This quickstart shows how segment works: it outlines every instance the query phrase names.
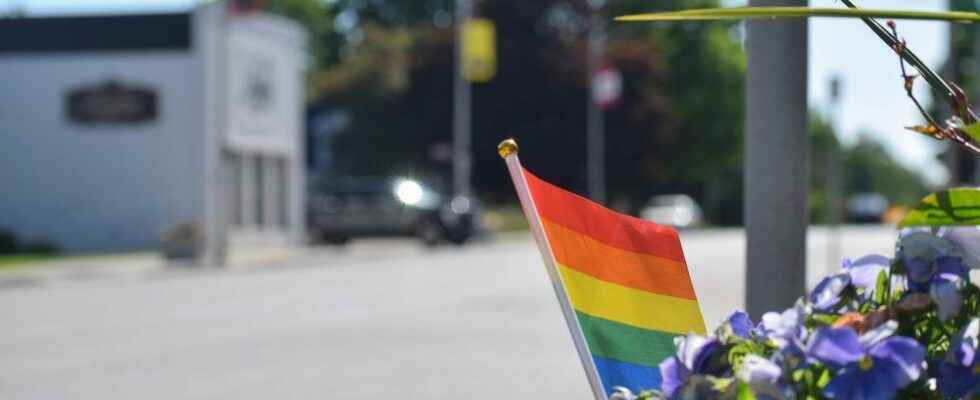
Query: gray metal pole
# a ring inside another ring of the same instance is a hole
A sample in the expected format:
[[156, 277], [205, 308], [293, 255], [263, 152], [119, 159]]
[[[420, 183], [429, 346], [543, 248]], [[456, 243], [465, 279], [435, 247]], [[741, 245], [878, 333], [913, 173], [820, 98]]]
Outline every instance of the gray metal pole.
[[[779, 310], [789, 306], [805, 292], [808, 171], [807, 104], [807, 20], [746, 21], [748, 63], [746, 83], [745, 144], [745, 219], [747, 238], [746, 309], [756, 319], [767, 311]], [[807, 0], [750, 0], [751, 6], [806, 6]]]
[[595, 87], [594, 82], [595, 76], [601, 65], [604, 52], [605, 33], [604, 24], [600, 11], [605, 1], [601, 0], [590, 0], [589, 3], [592, 8], [592, 13], [589, 33], [588, 64], [589, 94], [587, 104], [587, 181], [589, 197], [597, 203], [604, 204], [606, 200], [605, 161], [604, 114], [595, 101]]
[[471, 85], [465, 78], [463, 74], [463, 28], [472, 16], [473, 10], [472, 0], [456, 0], [456, 66], [454, 76], [453, 121], [453, 155], [452, 159], [453, 179], [453, 191], [458, 195], [468, 196], [471, 192], [471, 170], [472, 166], [471, 153], [472, 130], [471, 117]]
[[825, 207], [827, 227], [827, 254], [829, 259], [828, 268], [828, 273], [834, 273], [840, 269], [843, 255], [840, 228], [842, 222], [843, 194], [843, 183], [842, 148], [843, 144], [840, 139], [842, 132], [842, 126], [841, 87], [842, 83], [839, 77], [834, 77], [830, 84], [830, 104], [832, 135], [839, 145], [835, 148], [832, 144], [826, 155], [827, 159], [825, 167], [826, 179], [826, 202]]

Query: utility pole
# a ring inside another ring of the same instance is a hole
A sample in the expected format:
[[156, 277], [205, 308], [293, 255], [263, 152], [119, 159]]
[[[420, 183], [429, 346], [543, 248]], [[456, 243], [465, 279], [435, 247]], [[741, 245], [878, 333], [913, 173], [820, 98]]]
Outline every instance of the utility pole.
[[[746, 21], [746, 48], [748, 56], [746, 83], [745, 142], [745, 182], [744, 193], [746, 236], [746, 310], [755, 318], [759, 318], [764, 312], [786, 308], [805, 292], [806, 272], [806, 246], [808, 178], [807, 93], [807, 20], [760, 20]], [[750, 0], [750, 6], [807, 6], [807, 0]]]
[[596, 102], [596, 92], [595, 77], [601, 66], [604, 52], [605, 30], [601, 9], [605, 4], [605, 0], [589, 0], [588, 3], [591, 9], [588, 43], [588, 75], [589, 95], [587, 101], [587, 177], [588, 193], [591, 200], [601, 204], [606, 203], [605, 154], [604, 121], [604, 112]]
[[841, 155], [842, 143], [840, 139], [842, 114], [841, 97], [842, 84], [840, 76], [834, 76], [830, 82], [830, 118], [832, 140], [827, 150], [825, 170], [826, 176], [826, 202], [825, 207], [827, 226], [827, 254], [830, 261], [828, 267], [828, 274], [837, 272], [841, 267], [842, 250], [840, 232], [840, 226], [842, 222], [843, 192], [842, 182], [843, 170]]
[[[949, 24], [949, 52], [944, 73], [949, 77], [951, 81], [961, 86], [969, 98], [976, 99], [978, 95], [978, 81], [972, 79], [975, 61], [980, 53], [980, 30], [971, 24]], [[976, 185], [980, 179], [980, 160], [962, 147], [950, 144], [946, 149], [947, 164], [950, 174], [949, 186]], [[961, 11], [978, 12], [978, 4], [972, 0], [949, 0], [947, 6], [950, 11]], [[952, 114], [951, 108], [943, 102], [939, 107], [942, 114], [948, 115]]]
[[473, 0], [456, 0], [456, 19], [455, 24], [456, 36], [453, 108], [453, 155], [452, 159], [453, 185], [453, 190], [456, 195], [467, 196], [471, 195], [471, 170], [472, 166], [471, 151], [472, 134], [471, 109], [471, 83], [464, 77], [463, 66], [464, 48], [463, 31], [473, 14]]

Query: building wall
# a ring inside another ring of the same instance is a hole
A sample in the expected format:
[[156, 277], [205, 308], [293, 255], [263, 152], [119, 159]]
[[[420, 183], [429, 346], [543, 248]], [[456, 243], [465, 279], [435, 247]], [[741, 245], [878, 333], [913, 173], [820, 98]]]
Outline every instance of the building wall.
[[293, 242], [301, 241], [305, 233], [305, 165], [305, 133], [303, 77], [305, 59], [306, 35], [294, 21], [266, 14], [254, 14], [229, 18], [226, 26], [224, 94], [226, 100], [222, 111], [227, 119], [221, 130], [227, 157], [228, 197], [226, 203], [230, 209], [227, 215], [237, 239], [247, 239], [257, 233], [264, 238], [277, 235]]
[[[47, 240], [67, 251], [87, 251], [153, 248], [158, 245], [160, 235], [172, 224], [200, 219], [202, 212], [203, 126], [201, 90], [193, 78], [200, 75], [200, 66], [188, 51], [106, 51], [82, 53], [0, 54], [0, 150], [0, 229], [11, 230], [24, 240]], [[146, 123], [86, 126], [67, 120], [65, 106], [67, 92], [78, 85], [96, 85], [111, 78], [156, 89], [158, 98], [158, 114], [155, 120]]]

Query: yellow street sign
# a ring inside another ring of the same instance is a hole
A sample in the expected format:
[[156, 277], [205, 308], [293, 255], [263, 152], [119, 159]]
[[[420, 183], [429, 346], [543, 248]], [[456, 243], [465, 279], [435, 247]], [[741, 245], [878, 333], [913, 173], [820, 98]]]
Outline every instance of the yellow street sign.
[[487, 19], [470, 19], [464, 26], [462, 36], [463, 52], [463, 67], [462, 71], [465, 79], [475, 82], [486, 82], [493, 78], [496, 72], [496, 55], [495, 28], [493, 22]]

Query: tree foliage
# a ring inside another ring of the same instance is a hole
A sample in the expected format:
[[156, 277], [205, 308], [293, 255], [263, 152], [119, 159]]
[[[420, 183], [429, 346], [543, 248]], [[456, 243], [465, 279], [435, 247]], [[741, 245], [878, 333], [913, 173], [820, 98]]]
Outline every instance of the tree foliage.
[[[741, 213], [740, 194], [741, 123], [744, 58], [731, 24], [668, 25], [638, 30], [610, 23], [611, 15], [647, 7], [642, 1], [612, 1], [606, 14], [610, 37], [605, 63], [615, 66], [623, 75], [624, 91], [621, 103], [606, 114], [607, 172], [611, 198], [622, 208], [633, 212], [653, 194], [683, 192], [710, 199], [704, 204], [712, 219], [736, 223]], [[531, 2], [488, 0], [480, 2], [476, 13], [495, 22], [497, 31], [498, 73], [492, 82], [473, 85], [474, 179], [477, 190], [490, 198], [509, 198], [511, 183], [493, 148], [500, 139], [517, 136], [526, 155], [523, 159], [528, 168], [566, 188], [582, 192], [585, 187], [585, 120], [589, 81], [585, 67], [589, 9], [585, 1], [546, 0]], [[359, 14], [361, 40], [351, 48], [349, 57], [319, 73], [316, 88], [321, 103], [351, 109], [354, 122], [333, 141], [335, 153], [349, 160], [338, 167], [354, 173], [381, 173], [394, 168], [431, 171], [448, 177], [448, 165], [427, 158], [432, 145], [451, 142], [453, 54], [453, 30], [431, 25], [431, 12], [445, 5], [433, 1], [387, 8], [374, 1]], [[376, 44], [397, 30], [410, 37], [404, 46]], [[403, 66], [407, 79], [406, 86], [383, 85]], [[670, 7], [706, 6], [714, 1], [672, 1]], [[353, 4], [336, 3], [333, 12], [340, 13]], [[360, 151], [371, 148], [370, 158]], [[377, 47], [391, 50], [379, 55]]]
[[[610, 0], [605, 8], [609, 37], [603, 62], [622, 72], [624, 90], [619, 105], [607, 111], [605, 120], [607, 175], [611, 205], [624, 211], [635, 212], [654, 194], [688, 193], [700, 201], [710, 222], [724, 224], [740, 224], [742, 212], [743, 91], [745, 63], [738, 23], [616, 24], [611, 16], [638, 12], [717, 6], [717, 0], [675, 0], [653, 3], [635, 0]], [[452, 143], [454, 28], [439, 22], [436, 14], [452, 16], [450, 0], [407, 2], [384, 0], [319, 2], [315, 0], [291, 0], [297, 3], [316, 3], [320, 13], [333, 19], [325, 36], [339, 39], [335, 44], [326, 39], [320, 56], [324, 66], [315, 70], [312, 80], [316, 108], [342, 110], [350, 114], [350, 123], [330, 141], [335, 161], [333, 174], [395, 174], [439, 177], [445, 182], [451, 174], [447, 160], [430, 157], [435, 149]], [[475, 14], [493, 21], [496, 27], [497, 75], [491, 82], [473, 84], [473, 146], [475, 190], [486, 200], [512, 201], [512, 188], [507, 173], [493, 148], [501, 139], [512, 136], [521, 142], [524, 166], [552, 182], [579, 193], [586, 189], [586, 110], [588, 98], [587, 45], [590, 10], [586, 0], [481, 0]], [[921, 180], [908, 174], [872, 142], [860, 142], [857, 147], [870, 154], [849, 156], [846, 172], [856, 168], [847, 189], [874, 190], [903, 200], [911, 194], [894, 192], [899, 187], [920, 190], [917, 184], [891, 185], [897, 180]]]
[[881, 193], [896, 203], [910, 206], [915, 204], [927, 191], [920, 175], [900, 164], [890, 156], [882, 144], [873, 140], [867, 135], [862, 135], [856, 144], [846, 151], [844, 162], [846, 174], [845, 189], [852, 193], [865, 191]]
[[838, 141], [833, 128], [826, 118], [812, 111], [809, 127], [811, 158], [810, 194], [811, 222], [825, 222], [827, 202], [827, 160], [833, 152], [839, 153], [837, 160], [842, 163], [841, 167], [843, 196], [859, 193], [878, 193], [883, 195], [893, 204], [911, 207], [915, 205], [927, 190], [927, 186], [921, 174], [901, 164], [893, 158], [885, 147], [866, 134], [860, 136], [855, 144], [847, 146]]
[[332, 38], [335, 42], [337, 38], [333, 36], [333, 12], [319, 0], [276, 0], [265, 5], [267, 11], [278, 14], [291, 19], [299, 23], [307, 30], [309, 37], [309, 48], [311, 60], [311, 68], [316, 69], [326, 67], [329, 62], [330, 42]]

